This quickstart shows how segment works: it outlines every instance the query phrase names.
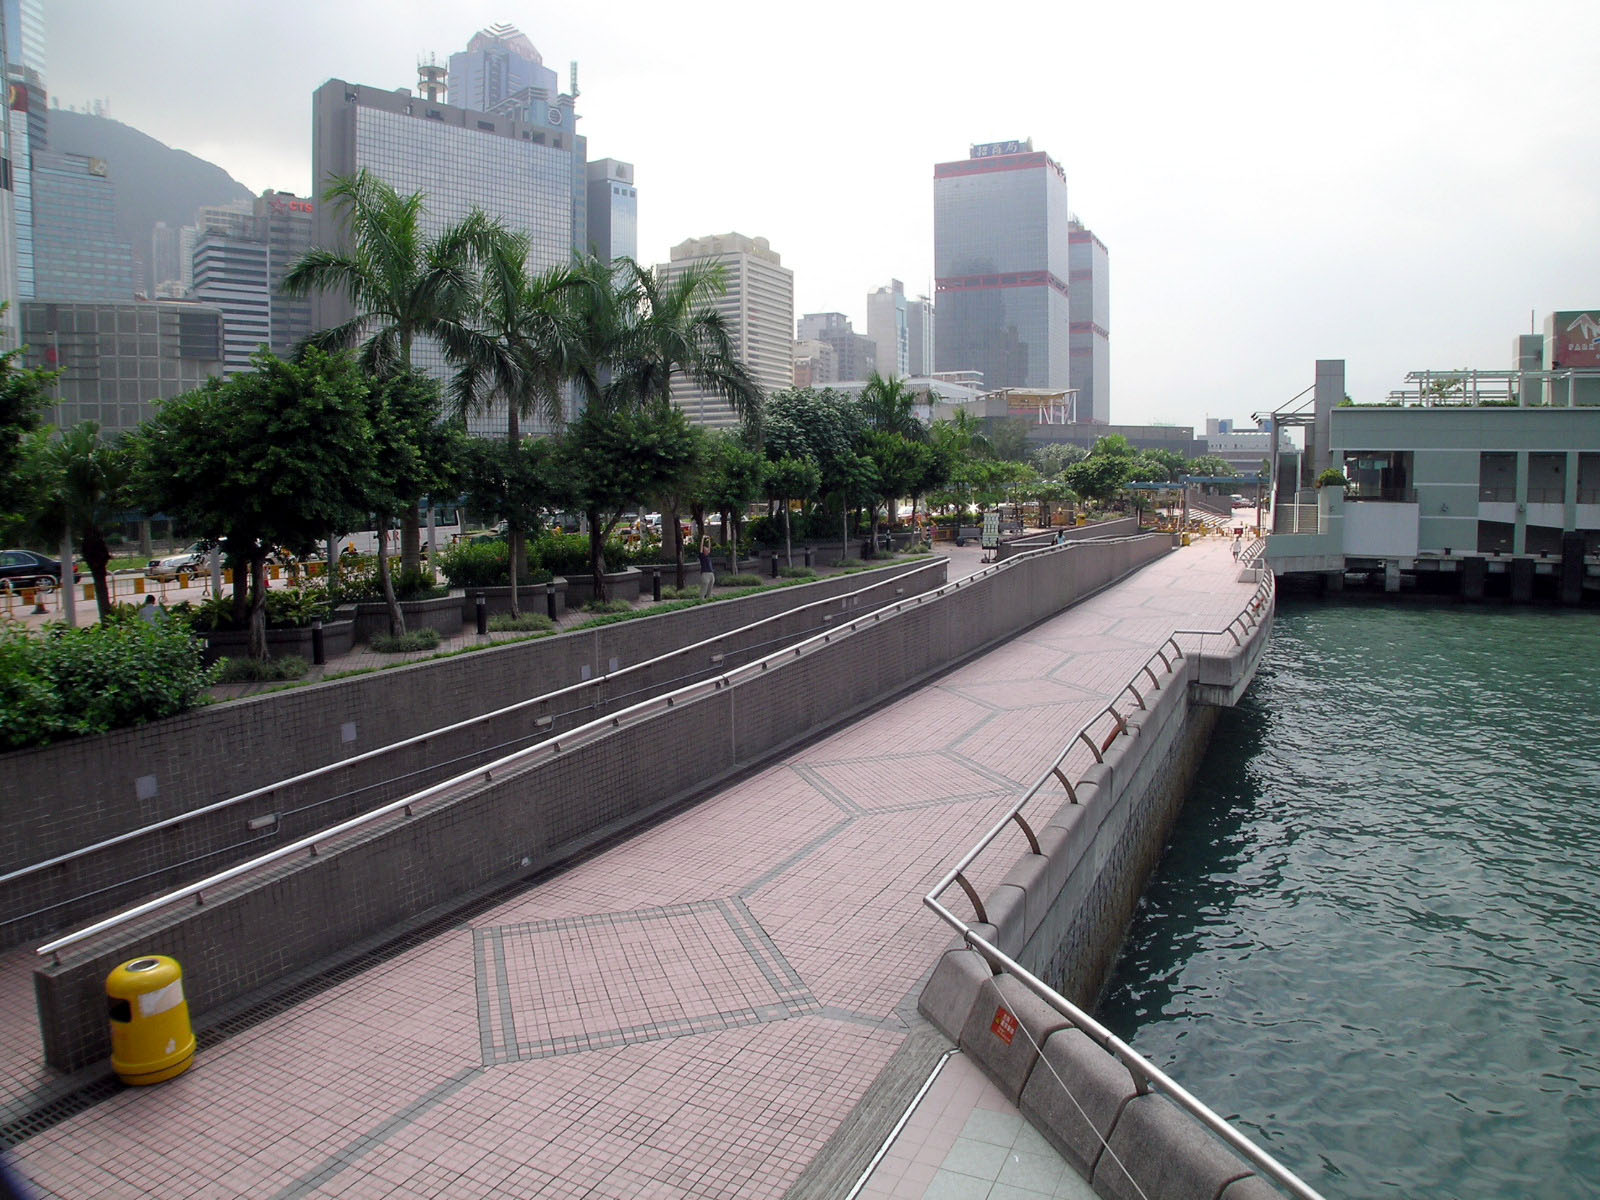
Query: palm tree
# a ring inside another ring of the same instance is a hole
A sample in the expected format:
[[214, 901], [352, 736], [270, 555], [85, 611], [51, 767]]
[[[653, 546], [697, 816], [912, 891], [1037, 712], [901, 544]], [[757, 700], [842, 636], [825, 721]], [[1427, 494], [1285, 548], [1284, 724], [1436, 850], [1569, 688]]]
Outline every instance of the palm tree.
[[[537, 414], [554, 427], [564, 423], [562, 383], [576, 372], [580, 350], [579, 328], [572, 302], [572, 292], [579, 282], [573, 271], [557, 268], [529, 277], [526, 266], [530, 242], [525, 235], [501, 233], [484, 262], [475, 322], [449, 330], [443, 339], [448, 357], [461, 365], [452, 383], [450, 402], [457, 416], [484, 410], [498, 399], [507, 405], [507, 442], [515, 448], [521, 440], [520, 422]], [[512, 617], [518, 616], [518, 573], [526, 534], [519, 521], [510, 521], [510, 600]]]
[[72, 539], [76, 531], [95, 584], [97, 608], [101, 619], [107, 618], [112, 606], [106, 570], [111, 556], [105, 533], [126, 501], [130, 472], [126, 454], [113, 444], [101, 440], [97, 422], [86, 421], [66, 431], [59, 440], [51, 442], [47, 451], [47, 491], [40, 506], [37, 524], [41, 533], [60, 540], [62, 548], [62, 581], [69, 590], [72, 585]]
[[[739, 358], [722, 314], [712, 304], [725, 290], [723, 271], [718, 263], [694, 264], [664, 277], [625, 259], [619, 261], [623, 318], [616, 329], [609, 402], [638, 406], [670, 406], [673, 378], [688, 377], [701, 389], [725, 400], [746, 427], [749, 442], [758, 444], [763, 390]], [[680, 515], [675, 507], [664, 515], [664, 528], [671, 527], [678, 586], [682, 587], [683, 551]]]
[[[360, 363], [371, 373], [384, 379], [410, 370], [416, 340], [430, 336], [448, 346], [466, 327], [477, 300], [476, 271], [504, 232], [480, 210], [430, 237], [424, 229], [424, 194], [400, 195], [392, 186], [363, 169], [351, 177], [335, 177], [323, 200], [341, 210], [349, 244], [343, 249], [313, 248], [288, 270], [281, 285], [288, 295], [305, 296], [316, 290], [341, 295], [353, 311], [352, 317], [311, 335], [307, 343], [329, 351], [361, 345]], [[403, 567], [415, 570], [421, 555], [416, 503], [408, 503], [402, 515]]]

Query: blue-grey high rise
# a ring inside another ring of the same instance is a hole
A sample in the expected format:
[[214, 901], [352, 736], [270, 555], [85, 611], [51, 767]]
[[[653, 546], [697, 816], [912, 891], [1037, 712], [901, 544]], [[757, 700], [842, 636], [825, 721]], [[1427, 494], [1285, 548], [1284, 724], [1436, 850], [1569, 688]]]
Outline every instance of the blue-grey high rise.
[[969, 159], [936, 164], [934, 186], [936, 309], [936, 368], [940, 371], [978, 370], [986, 387], [1070, 388], [1069, 213], [1067, 184], [1061, 167], [1029, 142], [1002, 142], [973, 146]]

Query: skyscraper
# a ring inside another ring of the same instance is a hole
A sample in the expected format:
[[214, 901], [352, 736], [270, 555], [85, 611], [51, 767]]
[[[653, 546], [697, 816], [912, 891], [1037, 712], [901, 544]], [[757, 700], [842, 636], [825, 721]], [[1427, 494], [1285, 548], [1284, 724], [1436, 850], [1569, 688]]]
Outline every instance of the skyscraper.
[[259, 238], [210, 232], [203, 235], [196, 247], [193, 260], [194, 296], [222, 313], [224, 337], [223, 372], [225, 379], [250, 369], [250, 359], [262, 345], [271, 345], [271, 305], [267, 244]]
[[1081, 422], [1109, 423], [1109, 300], [1108, 255], [1104, 243], [1076, 219], [1070, 223], [1069, 256], [1071, 386], [1076, 389], [1076, 419]]
[[467, 50], [449, 55], [447, 100], [454, 107], [484, 112], [494, 112], [498, 105], [526, 89], [543, 89], [545, 100], [555, 100], [558, 86], [556, 72], [543, 65], [542, 57], [528, 38], [512, 25], [494, 25], [477, 33], [470, 39]]
[[834, 365], [833, 382], [865, 381], [872, 373], [892, 374], [892, 365], [887, 373], [880, 365], [877, 346], [873, 339], [854, 330], [851, 322], [842, 312], [808, 313], [799, 318], [796, 337], [802, 342], [815, 341], [823, 342], [832, 348]]
[[309, 250], [312, 244], [312, 229], [316, 205], [311, 199], [284, 192], [268, 191], [254, 201], [255, 234], [266, 244], [268, 252], [268, 283], [271, 303], [270, 344], [272, 352], [280, 357], [289, 357], [311, 332], [311, 299], [304, 297], [289, 297], [280, 292], [281, 282], [287, 270]]
[[632, 164], [607, 158], [587, 163], [587, 226], [588, 246], [602, 261], [613, 262], [620, 258], [637, 259], [637, 195]]
[[[538, 99], [525, 91], [499, 103], [518, 115], [460, 108], [424, 94], [367, 87], [333, 79], [318, 88], [313, 97], [313, 176], [320, 196], [335, 176], [348, 177], [365, 168], [404, 195], [424, 193], [424, 230], [433, 235], [477, 209], [530, 238], [529, 269], [536, 271], [568, 263], [574, 252], [585, 249], [587, 185], [585, 140], [573, 132], [576, 119], [571, 95]], [[324, 204], [313, 215], [313, 242], [320, 247], [342, 248], [348, 236], [336, 211]], [[312, 322], [318, 330], [344, 321], [354, 314], [343, 296], [321, 292], [312, 298]], [[413, 363], [444, 381], [448, 376], [439, 347], [425, 341], [414, 348]], [[504, 408], [469, 419], [469, 429], [484, 434], [505, 431]]]
[[908, 361], [907, 370], [910, 376], [918, 378], [930, 376], [935, 371], [935, 307], [933, 301], [924, 295], [906, 301]]
[[21, 301], [35, 296], [34, 233], [32, 171], [33, 151], [45, 149], [44, 21], [42, 0], [0, 0], [0, 43], [5, 61], [6, 104], [0, 111], [0, 158], [5, 159], [6, 185], [0, 192], [0, 236], [5, 242], [0, 259], [0, 299], [11, 301], [12, 307], [1, 320], [6, 344], [15, 344]]
[[876, 344], [876, 360], [878, 373], [886, 378], [905, 377], [909, 374], [909, 332], [907, 303], [902, 282], [894, 278], [888, 286], [876, 289], [867, 296], [867, 335]]
[[[793, 385], [793, 275], [765, 238], [731, 233], [684, 241], [670, 250], [670, 262], [655, 268], [664, 282], [670, 282], [693, 264], [709, 263], [721, 266], [726, 292], [713, 299], [713, 307], [722, 314], [738, 359], [757, 382], [770, 393]], [[697, 424], [724, 428], [738, 423], [732, 408], [720, 397], [702, 391], [686, 379], [673, 385], [673, 401]]]
[[115, 192], [106, 160], [90, 155], [33, 153], [33, 219], [34, 295], [39, 299], [64, 301], [131, 300], [135, 294], [132, 245], [118, 236], [115, 221]]
[[1026, 141], [973, 145], [968, 159], [936, 164], [934, 185], [935, 267], [937, 300], [935, 365], [939, 371], [979, 370], [988, 388], [1013, 387], [1065, 389], [1070, 386], [1069, 325], [1069, 214], [1066, 178], [1060, 166]]

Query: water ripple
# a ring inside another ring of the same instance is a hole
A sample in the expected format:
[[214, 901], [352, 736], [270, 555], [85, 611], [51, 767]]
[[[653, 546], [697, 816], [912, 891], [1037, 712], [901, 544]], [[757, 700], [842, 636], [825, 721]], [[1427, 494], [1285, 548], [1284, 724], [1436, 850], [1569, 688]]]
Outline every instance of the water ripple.
[[1600, 625], [1591, 613], [1323, 605], [1283, 608], [1251, 693], [1219, 722], [1207, 759], [1158, 872], [1141, 905], [1100, 1014], [1115, 1031], [1247, 1129], [1330, 1198], [1389, 1194], [1410, 1197], [1600, 1197], [1600, 855], [1600, 761], [1594, 751]]

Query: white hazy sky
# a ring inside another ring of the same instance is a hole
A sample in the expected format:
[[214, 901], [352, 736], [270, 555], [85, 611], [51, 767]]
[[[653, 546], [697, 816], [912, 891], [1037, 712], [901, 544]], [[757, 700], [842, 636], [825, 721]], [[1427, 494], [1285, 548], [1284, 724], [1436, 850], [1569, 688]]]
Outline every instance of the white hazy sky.
[[759, 4], [613, 0], [545, 7], [481, 0], [46, 0], [48, 90], [66, 107], [104, 99], [113, 117], [222, 166], [249, 188], [310, 189], [310, 93], [330, 76], [377, 87], [414, 86], [418, 58], [461, 50], [474, 31], [498, 21], [518, 25], [562, 78], [577, 59], [588, 154], [634, 162], [639, 183], [639, 259], [658, 263], [680, 239], [733, 230], [767, 238], [795, 274], [796, 312], [843, 310], [864, 333], [866, 292], [897, 276], [913, 294], [932, 288], [932, 164], [966, 156], [970, 143], [1030, 137], [1066, 169], [1072, 208], [1110, 250], [1112, 421], [1202, 424], [1206, 416], [1248, 418], [1311, 385], [1315, 358], [1346, 358], [1349, 390], [1359, 400], [1381, 399], [1411, 368], [1509, 367], [1513, 338], [1550, 311], [1600, 305], [1600, 72], [1595, 69], [1596, 0], [1571, 0], [1543, 9], [1499, 2], [1189, 3], [972, 2]]

